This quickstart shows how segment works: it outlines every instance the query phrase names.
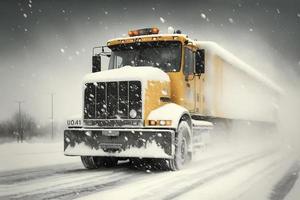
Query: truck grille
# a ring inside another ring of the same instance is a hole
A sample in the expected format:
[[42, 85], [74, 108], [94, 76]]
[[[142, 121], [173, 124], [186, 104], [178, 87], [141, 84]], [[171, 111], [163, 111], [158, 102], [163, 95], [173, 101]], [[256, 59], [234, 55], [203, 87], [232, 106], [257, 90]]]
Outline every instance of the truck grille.
[[116, 120], [127, 119], [131, 119], [129, 115], [131, 110], [135, 110], [137, 112], [137, 116], [133, 119], [142, 119], [142, 110], [141, 87], [141, 81], [121, 81], [119, 82], [106, 82], [90, 83], [86, 83], [86, 86], [84, 94], [84, 119], [103, 119], [107, 120], [112, 119]]

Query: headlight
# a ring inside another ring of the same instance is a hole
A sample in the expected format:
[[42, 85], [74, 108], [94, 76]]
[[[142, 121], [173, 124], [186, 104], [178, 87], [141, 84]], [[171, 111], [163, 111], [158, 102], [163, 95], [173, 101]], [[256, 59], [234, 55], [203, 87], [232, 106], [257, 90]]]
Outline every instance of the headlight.
[[156, 120], [149, 120], [149, 125], [154, 126], [156, 125]]
[[136, 118], [137, 114], [137, 112], [133, 109], [129, 111], [131, 112], [129, 114], [131, 118]]
[[172, 120], [158, 120], [158, 125], [163, 126], [171, 126], [172, 124]]
[[172, 120], [149, 120], [148, 123], [150, 126], [171, 126], [172, 124]]
[[159, 123], [159, 125], [163, 126], [166, 125], [166, 121], [164, 120], [160, 120]]

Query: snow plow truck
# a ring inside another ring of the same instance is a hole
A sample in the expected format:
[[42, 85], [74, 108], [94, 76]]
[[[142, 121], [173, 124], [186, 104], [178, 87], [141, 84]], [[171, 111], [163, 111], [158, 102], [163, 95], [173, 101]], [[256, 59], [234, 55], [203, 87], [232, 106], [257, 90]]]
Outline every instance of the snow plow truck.
[[[118, 160], [125, 159], [132, 161], [136, 159], [150, 159], [157, 163], [162, 163], [170, 170], [179, 170], [192, 159], [193, 153], [204, 141], [203, 136], [219, 123], [229, 123], [234, 120], [245, 121], [254, 121], [275, 124], [278, 101], [281, 89], [269, 79], [218, 45], [214, 42], [193, 40], [179, 30], [166, 34], [159, 34], [159, 28], [146, 28], [128, 32], [128, 37], [109, 40], [105, 46], [101, 46], [93, 48], [92, 67], [92, 72], [84, 77], [82, 90], [83, 110], [80, 119], [68, 119], [68, 127], [64, 132], [64, 154], [68, 156], [80, 156], [84, 166], [89, 169], [116, 165]], [[103, 63], [103, 56], [109, 58], [108, 69], [101, 71], [101, 57]]]

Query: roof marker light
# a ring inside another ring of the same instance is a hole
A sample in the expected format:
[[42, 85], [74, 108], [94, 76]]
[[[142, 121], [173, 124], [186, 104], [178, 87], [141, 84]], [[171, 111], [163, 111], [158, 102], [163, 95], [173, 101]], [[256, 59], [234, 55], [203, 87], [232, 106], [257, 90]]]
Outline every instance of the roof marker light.
[[130, 30], [128, 33], [128, 34], [130, 37], [144, 35], [158, 34], [159, 33], [159, 29], [155, 27], [151, 28], [147, 28], [135, 30]]

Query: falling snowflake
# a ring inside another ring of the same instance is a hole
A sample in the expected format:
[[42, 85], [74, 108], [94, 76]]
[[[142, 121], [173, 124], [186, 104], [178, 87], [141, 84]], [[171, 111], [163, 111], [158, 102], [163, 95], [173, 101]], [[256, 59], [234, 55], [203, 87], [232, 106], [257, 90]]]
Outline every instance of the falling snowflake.
[[26, 28], [23, 30], [26, 32], [29, 30]]
[[171, 26], [168, 27], [168, 32], [169, 34], [173, 34], [175, 31], [175, 29]]
[[251, 28], [248, 30], [251, 32], [253, 32], [253, 29]]
[[165, 23], [165, 19], [161, 17], [160, 16], [160, 21], [163, 23]]
[[300, 17], [300, 13], [297, 13], [297, 17]]
[[81, 53], [78, 51], [76, 51], [75, 54], [78, 55]]
[[230, 23], [234, 23], [234, 20], [232, 18], [228, 18], [228, 20]]
[[108, 13], [108, 11], [103, 12], [105, 13], [106, 16]]
[[276, 10], [278, 14], [280, 14], [280, 10], [277, 8]]
[[156, 8], [152, 7], [152, 10], [155, 11], [155, 9]]
[[61, 53], [65, 53], [65, 50], [62, 48], [60, 49]]
[[32, 5], [30, 4], [28, 4], [29, 8], [32, 8]]
[[25, 13], [23, 13], [24, 18], [27, 18], [27, 14]]
[[206, 15], [203, 13], [201, 13], [201, 18], [206, 19]]

